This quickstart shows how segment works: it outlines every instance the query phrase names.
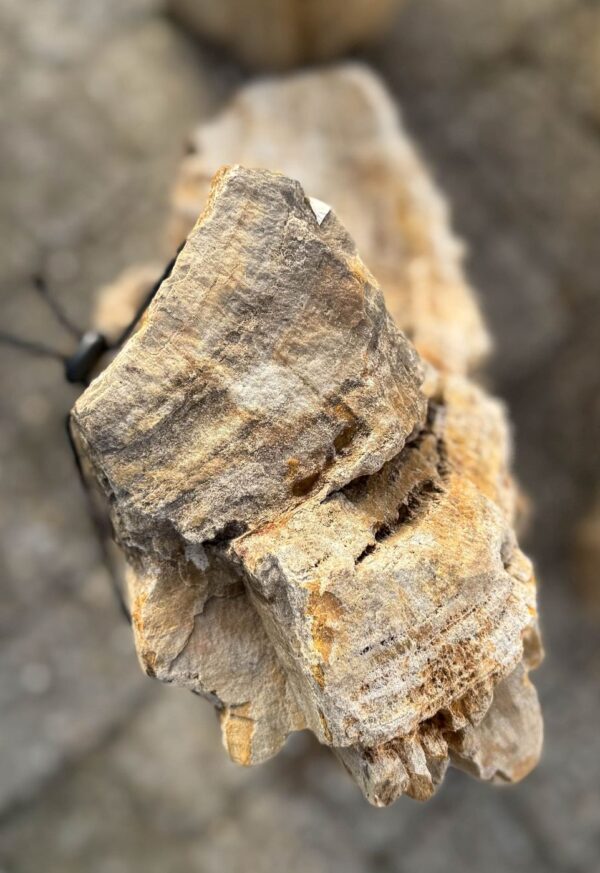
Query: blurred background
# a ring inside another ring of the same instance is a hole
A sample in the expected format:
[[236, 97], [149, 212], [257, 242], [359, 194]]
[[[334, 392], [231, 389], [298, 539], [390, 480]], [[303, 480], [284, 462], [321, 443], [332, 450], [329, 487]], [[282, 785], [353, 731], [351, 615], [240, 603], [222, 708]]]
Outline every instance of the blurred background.
[[[525, 547], [537, 563], [547, 660], [535, 678], [545, 714], [546, 738], [543, 762], [523, 784], [507, 789], [490, 788], [452, 770], [435, 799], [423, 806], [404, 798], [387, 810], [371, 809], [330, 754], [305, 735], [294, 736], [282, 754], [264, 766], [246, 771], [228, 762], [211, 705], [146, 679], [137, 666], [129, 630], [113, 602], [64, 436], [63, 417], [75, 397], [56, 364], [0, 347], [0, 873], [124, 873], [128, 871], [382, 871], [600, 871], [600, 3], [591, 0], [405, 0], [377, 43], [354, 54], [378, 71], [403, 112], [406, 123], [452, 206], [455, 228], [468, 243], [468, 269], [497, 345], [486, 380], [510, 406], [516, 434], [515, 468], [533, 506]], [[167, 14], [158, 0], [0, 0], [0, 320], [2, 328], [64, 346], [66, 342], [30, 289], [30, 273], [41, 268], [74, 320], [87, 324], [94, 290], [130, 264], [152, 259], [161, 245], [169, 192], [188, 132], [256, 73]]]

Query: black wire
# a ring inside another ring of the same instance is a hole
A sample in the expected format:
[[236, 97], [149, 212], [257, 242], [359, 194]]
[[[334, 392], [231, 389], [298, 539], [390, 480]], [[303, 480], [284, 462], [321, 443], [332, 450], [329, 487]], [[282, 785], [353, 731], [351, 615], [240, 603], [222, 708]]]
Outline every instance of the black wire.
[[64, 364], [68, 357], [58, 350], [37, 342], [29, 341], [6, 333], [0, 330], [0, 343], [2, 343], [38, 356], [45, 357], [51, 357], [60, 361]]
[[171, 274], [177, 259], [185, 243], [182, 243], [177, 250], [176, 254], [169, 262], [161, 275], [153, 285], [144, 299], [139, 306], [133, 318], [127, 326], [118, 337], [111, 345], [112, 349], [118, 348], [128, 339], [162, 284]]
[[[79, 480], [83, 489], [103, 562], [108, 572], [112, 589], [121, 611], [127, 621], [131, 626], [131, 616], [125, 600], [108, 546], [107, 526], [108, 516], [100, 512], [85, 474], [72, 429], [72, 419], [70, 411], [65, 418], [65, 429], [69, 445]], [[164, 281], [170, 276], [178, 256], [183, 247], [183, 243], [139, 306], [132, 320], [114, 342], [105, 346], [106, 350], [118, 349], [129, 337]], [[40, 343], [26, 340], [0, 331], [0, 342], [38, 356], [54, 358], [66, 366], [71, 359], [57, 350]], [[70, 320], [50, 294], [45, 280], [39, 275], [33, 277], [34, 288], [51, 310], [59, 323], [80, 342], [84, 339], [84, 335]], [[87, 380], [82, 378], [81, 383], [86, 386]]]
[[83, 469], [82, 462], [72, 430], [72, 419], [70, 411], [65, 418], [65, 427], [69, 444], [79, 479], [85, 495], [89, 513], [92, 521], [101, 554], [102, 560], [108, 572], [112, 589], [124, 617], [131, 626], [132, 620], [110, 554], [107, 542], [108, 538], [106, 534], [106, 518], [99, 512]]
[[47, 283], [45, 279], [42, 275], [37, 274], [32, 277], [34, 289], [52, 312], [59, 323], [72, 335], [79, 340], [83, 333], [70, 319], [59, 303], [51, 294]]

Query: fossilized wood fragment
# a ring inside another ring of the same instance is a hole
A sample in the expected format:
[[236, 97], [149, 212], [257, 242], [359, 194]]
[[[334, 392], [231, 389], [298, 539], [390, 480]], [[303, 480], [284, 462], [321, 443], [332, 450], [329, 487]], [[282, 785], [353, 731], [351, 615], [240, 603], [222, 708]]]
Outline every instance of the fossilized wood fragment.
[[[407, 437], [420, 428], [425, 414], [421, 367], [415, 353], [390, 320], [378, 288], [357, 255], [352, 242], [332, 213], [319, 222], [298, 184], [271, 174], [233, 170], [222, 175], [215, 185], [210, 206], [137, 334], [86, 394], [75, 414], [81, 438], [113, 503], [115, 530], [135, 567], [131, 584], [138, 649], [146, 671], [218, 698], [227, 726], [246, 699], [206, 677], [227, 674], [227, 669], [213, 668], [211, 658], [226, 658], [229, 672], [253, 673], [249, 658], [240, 663], [240, 637], [225, 616], [214, 621], [221, 631], [220, 652], [196, 650], [192, 666], [187, 665], [195, 627], [203, 623], [205, 604], [225, 595], [212, 592], [214, 551], [227, 539], [293, 508], [310, 494], [321, 497], [355, 477], [372, 472], [402, 448]], [[260, 760], [264, 731], [273, 729], [275, 708], [281, 705], [276, 685], [288, 683], [269, 651], [255, 659], [272, 704], [260, 722], [251, 750], [240, 751], [237, 739], [232, 753], [241, 761]], [[283, 713], [279, 741], [302, 722], [291, 704], [289, 718]], [[258, 653], [265, 631], [247, 626]], [[238, 585], [236, 607], [247, 615], [248, 601]]]
[[133, 549], [152, 548], [155, 538], [148, 525], [159, 525], [166, 538], [199, 546], [210, 540], [228, 538], [297, 505], [308, 492], [323, 496], [355, 477], [373, 472], [402, 448], [407, 438], [421, 426], [425, 411], [421, 366], [411, 346], [393, 325], [374, 280], [358, 256], [353, 243], [332, 213], [320, 224], [298, 184], [277, 175], [240, 169], [224, 172], [215, 183], [210, 204], [149, 311], [145, 322], [111, 367], [91, 387], [76, 417], [83, 434], [94, 431], [94, 453], [110, 483], [119, 509], [119, 536]]
[[473, 290], [469, 287], [462, 269], [463, 248], [450, 229], [447, 206], [399, 119], [396, 108], [380, 80], [369, 69], [353, 63], [245, 86], [217, 120], [200, 126], [191, 138], [191, 152], [183, 161], [174, 191], [170, 235], [173, 248], [181, 242], [195, 223], [206, 202], [211, 179], [223, 162], [272, 169], [300, 180], [306, 192], [329, 203], [355, 240], [358, 250], [382, 288], [388, 309], [396, 321], [412, 340], [420, 354], [443, 371], [464, 372], [476, 366], [488, 352], [490, 343]]
[[190, 560], [176, 560], [171, 568], [168, 564], [145, 571], [129, 567], [128, 578], [136, 647], [143, 670], [162, 681], [189, 689], [208, 698], [218, 708], [224, 744], [233, 761], [245, 765], [259, 763], [276, 753], [292, 730], [300, 730], [307, 725], [264, 629], [248, 599], [238, 571], [224, 563], [218, 549], [206, 546], [202, 571]]
[[509, 438], [502, 407], [461, 375], [442, 374], [422, 362], [386, 312], [381, 293], [333, 211], [305, 198], [299, 184], [277, 174], [234, 167], [217, 175], [206, 209], [134, 337], [76, 404], [74, 418], [78, 440], [111, 504], [115, 530], [131, 564], [129, 583], [137, 651], [147, 673], [207, 696], [219, 710], [225, 745], [234, 760], [249, 765], [275, 754], [290, 731], [308, 727], [336, 752], [371, 802], [383, 806], [403, 793], [424, 800], [439, 786], [450, 760], [484, 779], [517, 780], [536, 762], [542, 737], [537, 697], [525, 674], [540, 658], [533, 572], [513, 535], [514, 487], [509, 475]]
[[477, 726], [468, 725], [453, 735], [450, 746], [453, 763], [481, 779], [497, 782], [516, 782], [523, 778], [537, 763], [541, 753], [543, 726], [536, 692], [526, 673], [525, 667], [522, 663], [495, 688], [493, 704], [483, 719]]
[[[500, 407], [461, 377], [450, 377], [436, 385], [437, 400], [430, 400], [429, 421], [417, 438], [374, 474], [351, 483], [318, 505], [300, 507], [281, 525], [240, 538], [230, 548], [241, 555], [250, 579], [250, 594], [303, 705], [309, 726], [322, 740], [336, 747], [339, 756], [372, 802], [385, 805], [404, 792], [420, 800], [430, 797], [442, 779], [451, 753], [466, 768], [486, 779], [492, 778], [490, 767], [510, 780], [522, 777], [538, 759], [541, 740], [541, 716], [533, 687], [521, 706], [508, 709], [494, 694], [495, 685], [522, 664], [524, 639], [536, 644], [535, 582], [530, 564], [516, 544], [498, 485], [506, 475], [507, 444], [491, 426], [477, 434], [477, 424], [487, 414], [499, 424]], [[477, 441], [483, 457], [496, 456], [488, 466], [473, 464], [473, 442]], [[503, 706], [500, 720], [491, 718]]]
[[508, 527], [500, 511], [469, 480], [444, 469], [445, 459], [436, 445], [438, 434], [426, 432], [373, 476], [350, 484], [317, 506], [308, 503], [283, 522], [247, 536], [232, 545], [250, 574], [250, 591], [279, 654], [305, 702], [311, 701], [310, 726], [323, 740], [339, 747], [358, 742], [369, 747], [412, 732], [421, 722], [435, 715], [447, 700], [459, 699], [477, 683], [507, 673], [521, 657], [521, 632], [529, 621], [526, 584], [513, 578], [505, 565], [505, 551], [513, 548]]
[[289, 0], [169, 0], [169, 6], [179, 20], [201, 36], [207, 36], [230, 49], [243, 61], [259, 68], [284, 68], [303, 63], [326, 60], [371, 41], [381, 33], [390, 22], [401, 0]]

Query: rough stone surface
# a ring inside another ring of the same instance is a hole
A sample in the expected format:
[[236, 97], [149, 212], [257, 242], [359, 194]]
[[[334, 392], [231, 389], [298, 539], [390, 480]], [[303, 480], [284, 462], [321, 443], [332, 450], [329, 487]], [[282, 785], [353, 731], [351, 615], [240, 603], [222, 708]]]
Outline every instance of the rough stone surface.
[[174, 248], [185, 238], [205, 205], [212, 177], [224, 162], [279, 171], [299, 180], [307, 193], [330, 203], [354, 239], [359, 251], [383, 289], [388, 310], [414, 343], [420, 354], [442, 370], [464, 372], [477, 366], [489, 350], [490, 342], [472, 289], [468, 284], [462, 269], [463, 247], [450, 228], [447, 206], [406, 131], [399, 114], [379, 78], [365, 66], [350, 63], [339, 67], [295, 74], [281, 79], [266, 80], [246, 86], [214, 121], [197, 128], [190, 141], [190, 154], [183, 160], [174, 190], [169, 235]]
[[201, 36], [206, 36], [225, 46], [244, 62], [261, 69], [275, 68], [280, 69], [310, 62], [324, 61], [372, 41], [383, 33], [400, 4], [399, 0], [292, 0], [168, 0], [169, 8], [182, 23]]
[[[270, 174], [235, 170], [221, 174], [205, 217], [179, 258], [165, 292], [161, 291], [145, 324], [115, 363], [122, 372], [110, 370], [95, 382], [77, 422], [95, 443], [97, 424], [105, 422], [104, 442], [113, 461], [97, 456], [118, 502], [117, 535], [142, 569], [132, 583], [140, 655], [147, 670], [218, 698], [229, 706], [222, 716], [227, 745], [236, 759], [249, 763], [273, 753], [275, 741], [262, 740], [262, 732], [276, 732], [279, 746], [291, 729], [304, 726], [276, 657], [267, 650], [266, 637], [246, 599], [238, 574], [221, 556], [217, 543], [292, 509], [309, 493], [322, 497], [350, 480], [376, 471], [422, 424], [425, 412], [422, 369], [414, 352], [390, 320], [379, 291], [332, 212], [320, 223], [298, 184]], [[120, 479], [123, 456], [143, 440], [143, 480], [151, 489], [140, 499], [140, 469], [135, 470], [135, 449], [125, 479]], [[175, 327], [183, 351], [177, 363], [164, 353]], [[240, 727], [259, 722], [251, 752]], [[119, 434], [105, 416], [106, 402], [126, 428]], [[157, 364], [147, 371], [138, 358], [138, 347]], [[181, 601], [181, 574], [188, 579], [185, 610]], [[192, 437], [188, 429], [192, 407], [199, 431]], [[153, 396], [156, 406], [150, 422], [146, 409]], [[195, 487], [190, 487], [197, 470], [206, 471]], [[206, 626], [212, 627], [213, 645], [208, 647]]]
[[525, 666], [521, 664], [500, 683], [495, 690], [493, 703], [478, 727], [467, 725], [458, 732], [451, 749], [453, 762], [482, 779], [498, 782], [517, 782], [537, 764], [541, 753], [542, 729], [536, 691], [526, 675]]
[[[232, 536], [293, 507], [309, 491], [321, 496], [359, 476], [373, 472], [403, 447], [407, 438], [421, 426], [425, 413], [422, 367], [413, 349], [391, 321], [376, 283], [358, 256], [353, 243], [332, 213], [320, 225], [299, 184], [270, 173], [234, 170], [218, 176], [207, 210], [136, 336], [119, 357], [119, 367], [104, 374], [86, 394], [87, 401], [78, 418], [85, 431], [90, 425], [107, 476], [112, 479], [117, 467], [127, 471], [119, 486], [118, 503], [131, 497], [126, 542], [140, 549], [149, 514], [191, 545]], [[143, 440], [144, 470], [134, 468], [137, 439]], [[141, 474], [150, 490], [141, 504], [136, 495]], [[99, 420], [104, 419], [104, 434], [97, 445]], [[123, 423], [116, 433], [109, 416]], [[141, 367], [138, 350], [147, 356]]]
[[[440, 783], [452, 751], [489, 779], [477, 756], [488, 752], [489, 766], [509, 773], [477, 728], [493, 702], [495, 685], [522, 662], [524, 638], [536, 640], [535, 585], [530, 565], [516, 545], [511, 528], [513, 513], [506, 427], [500, 407], [462, 377], [427, 373], [404, 336], [394, 327], [377, 286], [333, 212], [306, 199], [298, 183], [270, 172], [235, 168], [217, 173], [205, 210], [134, 338], [77, 403], [74, 420], [82, 445], [111, 504], [116, 533], [131, 562], [130, 587], [138, 652], [146, 672], [209, 697], [219, 708], [225, 744], [235, 761], [253, 764], [277, 752], [290, 732], [308, 726], [321, 742], [334, 747], [371, 802], [384, 806], [403, 793], [425, 800]], [[513, 743], [510, 773], [524, 775], [538, 759]], [[536, 696], [528, 698], [532, 745], [539, 749], [541, 726]], [[504, 718], [517, 737], [522, 707]]]

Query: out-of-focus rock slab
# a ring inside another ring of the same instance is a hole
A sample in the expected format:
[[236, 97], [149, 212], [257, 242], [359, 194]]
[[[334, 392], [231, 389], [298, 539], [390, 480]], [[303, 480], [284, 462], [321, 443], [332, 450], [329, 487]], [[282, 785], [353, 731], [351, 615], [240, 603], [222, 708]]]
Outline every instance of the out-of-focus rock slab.
[[580, 521], [575, 529], [573, 549], [573, 559], [575, 580], [581, 597], [586, 606], [596, 619], [600, 618], [600, 495], [591, 508]]
[[109, 342], [115, 342], [125, 328], [133, 322], [140, 306], [162, 274], [164, 268], [159, 264], [141, 264], [127, 268], [112, 282], [99, 288], [95, 296], [94, 307], [92, 315], [92, 321], [94, 328], [103, 334]]
[[329, 202], [354, 239], [360, 254], [382, 287], [389, 312], [425, 359], [444, 371], [464, 372], [477, 366], [488, 351], [490, 343], [472, 288], [468, 285], [462, 269], [463, 248], [450, 228], [447, 205], [404, 128], [396, 108], [376, 74], [357, 64], [344, 65], [251, 84], [240, 91], [228, 108], [211, 123], [201, 125], [191, 138], [190, 153], [183, 161], [174, 191], [169, 233], [173, 249], [185, 238], [205, 205], [212, 176], [225, 163], [276, 170], [300, 181], [308, 194]]
[[264, 69], [282, 69], [305, 63], [325, 61], [373, 41], [387, 28], [400, 4], [399, 0], [291, 0], [169, 0], [169, 7], [178, 20], [198, 35], [210, 38], [229, 49], [244, 62], [254, 67]]
[[277, 174], [235, 167], [217, 174], [206, 208], [134, 337], [77, 403], [73, 416], [78, 439], [111, 505], [115, 532], [130, 561], [130, 589], [137, 649], [146, 672], [209, 697], [219, 710], [225, 745], [234, 760], [249, 765], [276, 753], [290, 731], [307, 727], [335, 750], [372, 803], [384, 805], [404, 793], [423, 800], [436, 791], [451, 757], [482, 778], [519, 779], [535, 762], [541, 739], [541, 719], [534, 689], [521, 693], [505, 678], [528, 668], [538, 645], [533, 574], [512, 533], [514, 490], [509, 474], [509, 441], [502, 408], [463, 377], [426, 368], [387, 314], [379, 288], [335, 214], [320, 202], [307, 200], [299, 184]]

